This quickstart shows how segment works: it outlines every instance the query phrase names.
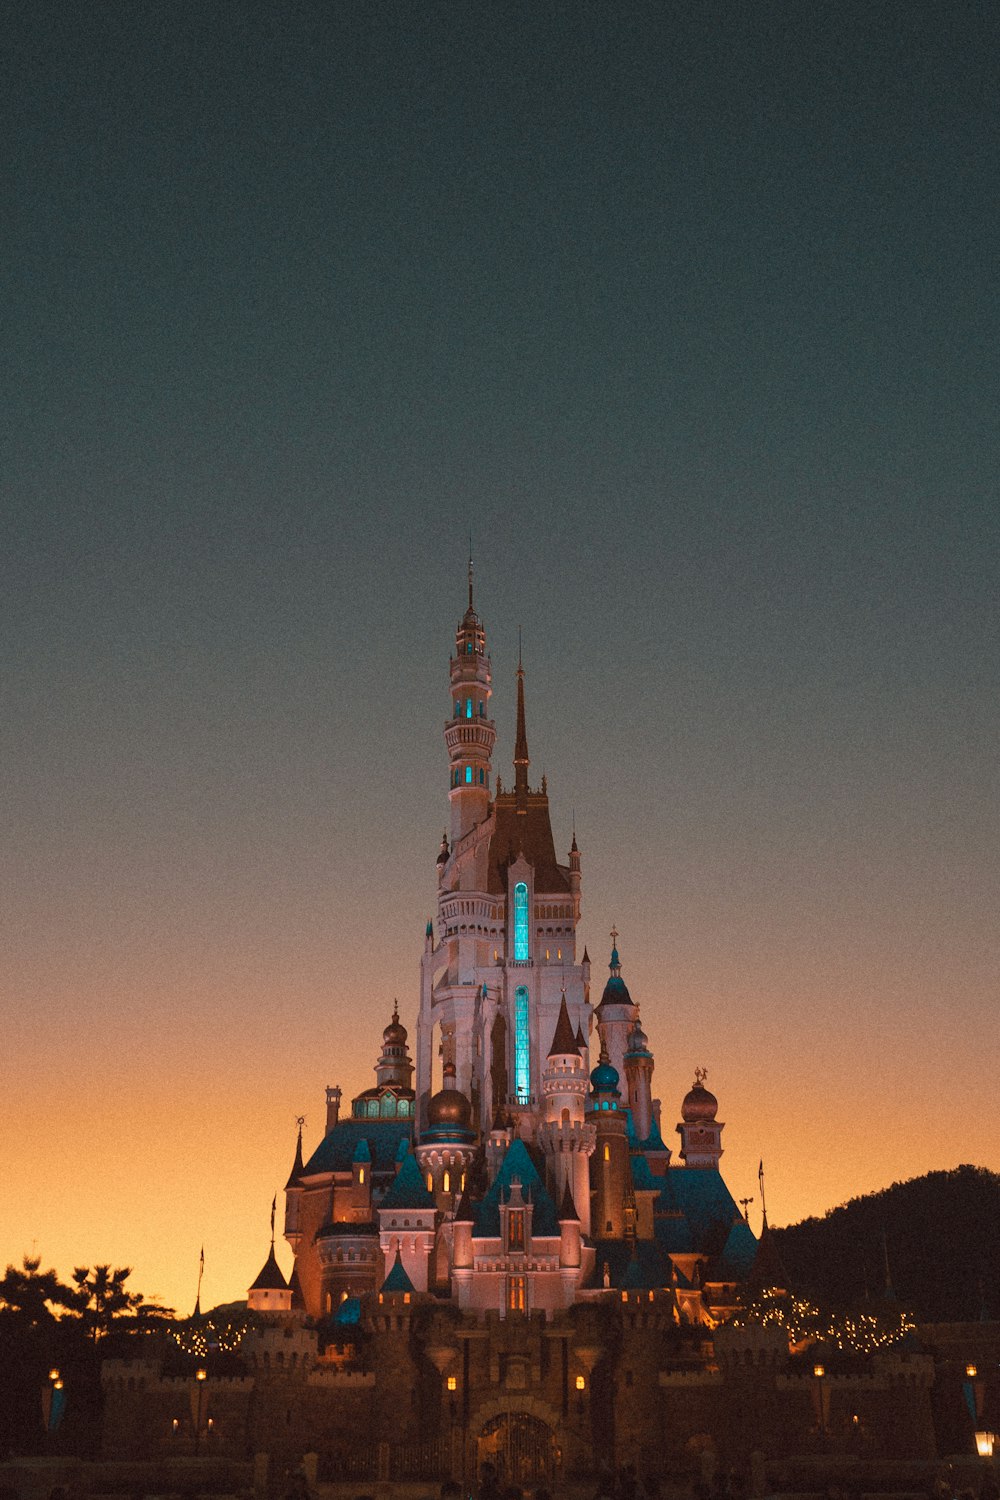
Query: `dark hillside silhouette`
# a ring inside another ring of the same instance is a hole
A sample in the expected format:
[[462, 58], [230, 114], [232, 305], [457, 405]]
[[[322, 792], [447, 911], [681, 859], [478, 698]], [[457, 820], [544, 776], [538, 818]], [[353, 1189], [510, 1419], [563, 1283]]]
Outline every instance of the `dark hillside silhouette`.
[[887, 1293], [920, 1322], [977, 1320], [983, 1317], [1000, 1318], [1000, 1174], [965, 1164], [951, 1171], [936, 1171], [853, 1200], [819, 1217], [773, 1231], [777, 1248], [793, 1289], [829, 1307], [844, 1307], [885, 1300]]

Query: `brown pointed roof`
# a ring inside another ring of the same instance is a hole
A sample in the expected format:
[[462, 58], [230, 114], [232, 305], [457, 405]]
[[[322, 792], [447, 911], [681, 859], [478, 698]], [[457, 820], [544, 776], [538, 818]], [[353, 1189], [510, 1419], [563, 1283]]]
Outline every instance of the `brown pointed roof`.
[[519, 793], [497, 793], [494, 805], [494, 828], [490, 839], [488, 889], [491, 894], [506, 896], [508, 888], [508, 868], [521, 854], [534, 869], [534, 891], [546, 894], [568, 892], [570, 888], [569, 870], [557, 862], [550, 820], [548, 797], [538, 792], [526, 792], [523, 796]]
[[559, 1055], [572, 1055], [577, 1053], [579, 1049], [571, 1024], [567, 1007], [565, 993], [562, 994], [558, 1020], [548, 1057]]
[[249, 1290], [287, 1290], [288, 1284], [275, 1258], [274, 1247], [272, 1243], [267, 1260]]
[[515, 777], [515, 793], [524, 796], [528, 789], [527, 777], [529, 762], [525, 722], [524, 687], [524, 672], [520, 659], [517, 671], [517, 715], [514, 757]]
[[788, 1290], [788, 1278], [777, 1249], [772, 1232], [765, 1218], [763, 1222], [757, 1249], [749, 1274], [747, 1284], [748, 1296], [756, 1296], [765, 1291], [773, 1289], [785, 1294]]
[[455, 1222], [474, 1222], [474, 1213], [467, 1188], [462, 1194], [458, 1205], [455, 1212]]
[[580, 1222], [569, 1185], [567, 1180], [564, 1191], [558, 1215], [559, 1222], [572, 1221]]

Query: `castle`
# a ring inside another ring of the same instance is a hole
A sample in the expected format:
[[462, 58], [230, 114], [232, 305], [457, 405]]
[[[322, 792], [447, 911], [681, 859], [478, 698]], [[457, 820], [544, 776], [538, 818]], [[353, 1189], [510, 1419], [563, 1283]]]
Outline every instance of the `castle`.
[[326, 1088], [326, 1135], [304, 1162], [300, 1136], [286, 1191], [284, 1232], [296, 1260], [290, 1285], [271, 1254], [249, 1293], [250, 1308], [348, 1324], [359, 1318], [364, 1299], [400, 1290], [440, 1298], [482, 1315], [554, 1314], [613, 1289], [669, 1290], [678, 1321], [712, 1328], [732, 1314], [758, 1245], [720, 1175], [722, 1124], [700, 1068], [681, 1106], [679, 1161], [662, 1139], [660, 1101], [652, 1096], [654, 1057], [621, 967], [613, 929], [608, 981], [592, 1004], [590, 955], [577, 956], [583, 868], [575, 834], [564, 864], [555, 854], [546, 781], [530, 786], [524, 669], [518, 662], [513, 786], [506, 790], [493, 769], [492, 671], [484, 626], [474, 606], [471, 564], [467, 608], [456, 631], [446, 726], [450, 823], [437, 857], [437, 917], [427, 925], [421, 964], [415, 1067], [397, 1010], [384, 1030], [373, 1085], [352, 1099], [349, 1117], [342, 1117], [340, 1086]]
[[446, 727], [450, 824], [437, 857], [437, 914], [423, 942], [415, 1053], [396, 1009], [385, 1027], [374, 1080], [341, 1116], [341, 1087], [327, 1087], [325, 1136], [304, 1160], [301, 1127], [285, 1195], [284, 1231], [295, 1260], [287, 1282], [272, 1248], [247, 1297], [251, 1322], [235, 1356], [201, 1338], [205, 1367], [179, 1375], [173, 1357], [104, 1361], [103, 1452], [120, 1458], [215, 1455], [236, 1465], [253, 1456], [256, 1494], [275, 1494], [285, 1468], [309, 1455], [320, 1480], [471, 1480], [489, 1463], [501, 1480], [521, 1487], [574, 1480], [586, 1486], [600, 1466], [631, 1464], [652, 1484], [658, 1474], [689, 1475], [719, 1460], [749, 1470], [761, 1456], [814, 1452], [932, 1457], [931, 1360], [902, 1349], [876, 1355], [861, 1370], [797, 1363], [781, 1326], [730, 1320], [742, 1297], [780, 1283], [767, 1230], [758, 1243], [720, 1175], [723, 1124], [701, 1068], [681, 1103], [677, 1159], [664, 1141], [660, 1103], [653, 1095], [654, 1057], [612, 935], [608, 978], [593, 1002], [589, 954], [577, 955], [583, 863], [574, 837], [564, 864], [555, 855], [546, 782], [530, 787], [523, 667], [518, 665], [513, 785], [494, 784], [491, 664], [469, 570], [469, 604], [456, 632]]

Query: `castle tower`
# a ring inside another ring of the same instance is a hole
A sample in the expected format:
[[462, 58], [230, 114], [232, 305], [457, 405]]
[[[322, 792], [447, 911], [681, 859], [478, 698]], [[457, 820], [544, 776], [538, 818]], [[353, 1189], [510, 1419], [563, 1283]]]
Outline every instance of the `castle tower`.
[[453, 1062], [446, 1062], [444, 1069], [444, 1087], [430, 1099], [427, 1124], [414, 1151], [421, 1173], [440, 1210], [449, 1213], [453, 1211], [466, 1187], [466, 1175], [475, 1151], [476, 1134], [471, 1127], [472, 1106], [468, 1098], [455, 1087], [455, 1070]]
[[610, 974], [600, 1002], [595, 1013], [602, 1045], [606, 1046], [611, 1064], [621, 1081], [625, 1077], [625, 1057], [632, 1028], [638, 1018], [638, 1007], [634, 1005], [621, 973], [621, 966], [617, 946], [618, 931], [613, 928], [611, 933], [613, 944], [609, 966]]
[[410, 1093], [413, 1069], [407, 1048], [407, 1032], [399, 1020], [398, 1003], [394, 1001], [392, 1020], [384, 1030], [382, 1053], [375, 1067], [378, 1088], [392, 1086]]
[[491, 761], [496, 729], [487, 715], [491, 693], [491, 668], [484, 628], [474, 606], [470, 573], [469, 606], [456, 634], [456, 649], [450, 665], [452, 715], [444, 731], [449, 760], [450, 839], [445, 837], [436, 856], [438, 913], [426, 936], [422, 958], [416, 1056], [416, 1115], [418, 1140], [427, 1128], [437, 1057], [455, 1066], [455, 1087], [472, 1103], [471, 1127], [485, 1138], [498, 1114], [513, 1116], [515, 1133], [532, 1143], [543, 1116], [541, 1089], [547, 1046], [555, 1030], [563, 989], [572, 1025], [589, 1031], [589, 1010], [581, 967], [576, 962], [575, 937], [581, 904], [581, 860], [575, 842], [564, 865], [556, 858], [545, 779], [540, 788], [530, 787], [523, 662], [518, 661], [513, 790], [491, 789]]
[[491, 780], [491, 758], [496, 736], [495, 724], [487, 715], [491, 693], [491, 665], [482, 624], [474, 608], [472, 564], [470, 558], [468, 607], [457, 630], [455, 654], [450, 663], [451, 702], [454, 712], [445, 725], [445, 739], [449, 757], [449, 799], [451, 807], [451, 840], [453, 846], [486, 818], [490, 800]]
[[682, 1102], [682, 1121], [676, 1127], [682, 1141], [680, 1156], [688, 1168], [718, 1168], [723, 1149], [721, 1145], [721, 1135], [724, 1125], [716, 1119], [718, 1104], [716, 1097], [703, 1086], [708, 1072], [702, 1068], [696, 1068], [694, 1085]]
[[285, 1211], [284, 1236], [295, 1254], [301, 1238], [301, 1203], [303, 1191], [300, 1179], [304, 1168], [302, 1152], [302, 1129], [304, 1120], [301, 1116], [297, 1123], [297, 1142], [293, 1166], [285, 1186]]
[[543, 1120], [538, 1129], [537, 1141], [546, 1159], [546, 1183], [556, 1203], [564, 1203], [568, 1191], [574, 1204], [580, 1204], [578, 1221], [584, 1234], [589, 1233], [590, 1225], [589, 1159], [594, 1150], [595, 1138], [594, 1126], [586, 1122], [587, 1071], [563, 996], [556, 1028], [542, 1078]]
[[648, 1038], [637, 1018], [631, 1030], [624, 1058], [624, 1065], [627, 1084], [629, 1107], [632, 1113], [633, 1129], [637, 1142], [641, 1144], [649, 1140], [653, 1122], [651, 1084], [654, 1060], [649, 1048]]
[[592, 1191], [591, 1235], [595, 1240], [624, 1238], [626, 1230], [626, 1195], [631, 1182], [626, 1116], [621, 1104], [618, 1072], [610, 1063], [606, 1046], [602, 1044], [599, 1064], [591, 1074], [592, 1093], [586, 1119], [595, 1129], [595, 1146], [591, 1173]]

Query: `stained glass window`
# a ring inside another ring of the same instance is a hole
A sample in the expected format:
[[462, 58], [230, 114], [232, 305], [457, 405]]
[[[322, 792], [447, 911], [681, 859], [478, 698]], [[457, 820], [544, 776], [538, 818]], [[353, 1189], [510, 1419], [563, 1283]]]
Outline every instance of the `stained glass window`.
[[473, 716], [472, 698], [466, 698], [466, 718], [470, 720]]
[[525, 961], [529, 959], [528, 899], [527, 885], [523, 882], [518, 882], [514, 889], [514, 961]]
[[465, 766], [465, 780], [467, 784], [472, 784], [473, 780], [473, 768], [470, 766]]
[[520, 985], [515, 991], [515, 1090], [519, 1102], [528, 1102], [530, 1094], [530, 1048], [528, 1002], [528, 992], [526, 987]]

